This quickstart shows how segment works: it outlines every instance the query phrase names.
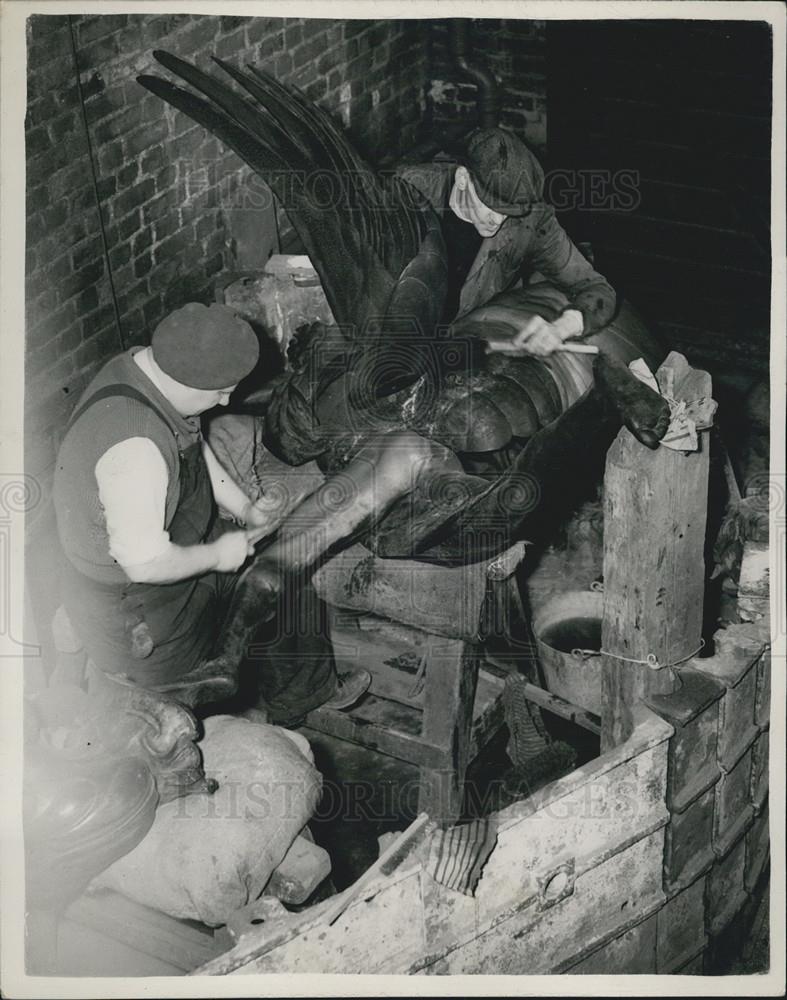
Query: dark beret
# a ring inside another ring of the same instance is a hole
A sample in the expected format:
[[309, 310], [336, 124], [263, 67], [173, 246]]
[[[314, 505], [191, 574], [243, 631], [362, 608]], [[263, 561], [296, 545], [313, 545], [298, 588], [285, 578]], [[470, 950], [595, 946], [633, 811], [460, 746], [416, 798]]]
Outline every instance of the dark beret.
[[259, 345], [257, 337], [248, 323], [241, 319], [227, 306], [215, 302], [207, 306], [200, 303], [188, 303], [162, 320], [155, 329], [151, 342], [155, 361], [165, 373], [183, 385], [199, 389], [221, 389], [235, 385], [253, 370], [259, 356]]

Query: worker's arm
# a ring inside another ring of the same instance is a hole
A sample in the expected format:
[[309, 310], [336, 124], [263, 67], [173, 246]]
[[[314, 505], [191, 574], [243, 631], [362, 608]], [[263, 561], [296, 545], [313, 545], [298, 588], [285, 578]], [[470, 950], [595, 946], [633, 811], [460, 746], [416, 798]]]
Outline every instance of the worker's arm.
[[526, 264], [563, 291], [570, 302], [563, 312], [551, 322], [538, 315], [530, 317], [512, 334], [505, 331], [498, 337], [490, 327], [490, 334], [486, 337], [488, 350], [512, 356], [547, 356], [560, 349], [565, 341], [600, 329], [612, 319], [616, 305], [616, 294], [603, 276], [597, 272], [573, 243], [557, 221], [552, 208], [545, 205], [537, 209], [538, 217], [533, 219], [534, 238], [526, 257]]
[[252, 504], [247, 495], [225, 470], [206, 441], [202, 442], [203, 455], [208, 470], [214, 497], [218, 505], [225, 510], [232, 516], [245, 523]]
[[254, 551], [254, 543], [250, 541], [246, 531], [239, 530], [225, 533], [213, 542], [189, 546], [179, 546], [170, 542], [160, 554], [146, 563], [122, 566], [130, 580], [137, 583], [171, 583], [213, 571], [230, 572], [237, 570]]
[[224, 468], [207, 442], [203, 440], [203, 454], [207, 466], [215, 500], [219, 506], [227, 511], [250, 529], [256, 529], [249, 535], [255, 542], [272, 533], [279, 527], [282, 519], [280, 512], [265, 505], [262, 500], [252, 501]]
[[565, 312], [577, 312], [581, 318], [582, 326], [574, 335], [593, 333], [608, 324], [614, 316], [616, 305], [616, 293], [604, 277], [598, 273], [570, 239], [555, 217], [553, 208], [544, 205], [540, 210], [541, 216], [536, 222], [532, 255], [527, 262], [536, 270], [566, 293], [571, 303]]
[[95, 473], [109, 539], [109, 552], [133, 583], [170, 583], [213, 571], [231, 572], [239, 568], [254, 549], [246, 531], [227, 532], [212, 543], [183, 546], [173, 544], [164, 526], [168, 475], [165, 460], [151, 439], [138, 437], [128, 439], [112, 447], [96, 462]]

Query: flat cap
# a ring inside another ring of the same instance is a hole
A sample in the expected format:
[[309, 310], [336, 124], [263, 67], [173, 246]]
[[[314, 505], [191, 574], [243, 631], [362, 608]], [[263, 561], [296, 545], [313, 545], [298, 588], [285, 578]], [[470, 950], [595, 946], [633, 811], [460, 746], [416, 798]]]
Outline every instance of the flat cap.
[[487, 207], [507, 216], [519, 216], [527, 213], [530, 205], [543, 200], [544, 172], [536, 157], [518, 137], [506, 129], [496, 127], [477, 130], [470, 135], [462, 161], [470, 174], [477, 194]]
[[154, 331], [151, 343], [155, 361], [164, 372], [181, 384], [198, 389], [220, 389], [233, 386], [252, 371], [259, 357], [259, 345], [257, 337], [249, 324], [240, 318], [227, 306], [217, 303], [207, 305], [191, 302], [174, 311], [160, 322]]

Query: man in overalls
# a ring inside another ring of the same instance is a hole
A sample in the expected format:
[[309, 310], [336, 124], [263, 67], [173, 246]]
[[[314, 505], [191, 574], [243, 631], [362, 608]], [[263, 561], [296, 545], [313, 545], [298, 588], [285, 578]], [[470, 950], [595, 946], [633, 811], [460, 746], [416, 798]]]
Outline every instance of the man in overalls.
[[449, 285], [444, 320], [451, 323], [489, 302], [494, 296], [536, 272], [566, 294], [570, 305], [551, 323], [538, 316], [529, 317], [515, 337], [498, 343], [491, 338], [488, 349], [515, 356], [552, 354], [567, 339], [599, 330], [613, 319], [617, 299], [613, 288], [576, 247], [556, 219], [554, 209], [544, 201], [544, 171], [535, 156], [517, 136], [504, 128], [489, 128], [473, 132], [456, 161], [413, 165], [402, 168], [400, 174], [424, 195], [441, 218], [448, 255]]
[[[173, 694], [191, 707], [231, 696], [237, 687], [237, 664], [220, 673], [208, 662], [226, 614], [240, 570], [259, 539], [273, 530], [269, 517], [225, 471], [200, 433], [200, 415], [216, 406], [225, 406], [238, 382], [252, 371], [258, 361], [259, 345], [252, 328], [224, 305], [191, 303], [167, 316], [155, 329], [150, 347], [130, 349], [109, 361], [93, 379], [75, 409], [59, 452], [54, 484], [55, 511], [63, 550], [63, 604], [90, 658], [102, 671], [125, 676], [148, 688]], [[327, 640], [300, 659], [289, 655], [292, 639], [286, 636], [268, 646], [260, 671], [261, 694], [273, 702], [275, 721], [286, 721], [324, 703], [346, 708], [362, 694], [371, 680], [365, 671], [338, 679]], [[218, 516], [217, 505], [237, 523]]]

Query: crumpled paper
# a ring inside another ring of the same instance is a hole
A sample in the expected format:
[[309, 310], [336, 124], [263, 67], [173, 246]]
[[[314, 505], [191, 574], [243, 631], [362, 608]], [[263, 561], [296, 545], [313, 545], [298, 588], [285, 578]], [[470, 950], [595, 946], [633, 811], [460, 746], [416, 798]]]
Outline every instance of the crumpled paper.
[[665, 398], [670, 408], [670, 422], [666, 433], [659, 444], [676, 451], [694, 451], [699, 449], [698, 431], [711, 427], [717, 407], [716, 401], [709, 397], [704, 396], [692, 401], [674, 399], [673, 371], [669, 369], [662, 373], [662, 382], [661, 386], [642, 357], [629, 363], [629, 368], [638, 379]]

